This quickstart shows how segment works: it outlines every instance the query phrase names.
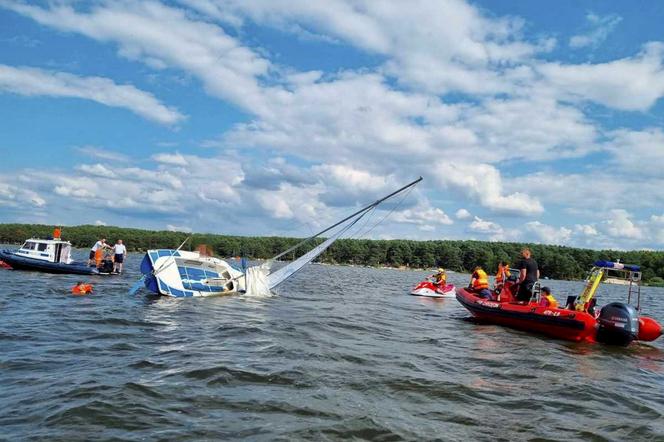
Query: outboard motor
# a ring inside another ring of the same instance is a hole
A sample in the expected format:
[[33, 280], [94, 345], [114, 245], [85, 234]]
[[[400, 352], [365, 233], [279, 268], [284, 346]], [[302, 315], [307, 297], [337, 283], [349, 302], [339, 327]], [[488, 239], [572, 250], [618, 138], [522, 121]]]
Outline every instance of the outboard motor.
[[639, 336], [639, 315], [635, 308], [631, 305], [618, 302], [613, 302], [603, 307], [600, 312], [598, 320], [597, 340], [608, 344], [623, 345], [627, 345]]

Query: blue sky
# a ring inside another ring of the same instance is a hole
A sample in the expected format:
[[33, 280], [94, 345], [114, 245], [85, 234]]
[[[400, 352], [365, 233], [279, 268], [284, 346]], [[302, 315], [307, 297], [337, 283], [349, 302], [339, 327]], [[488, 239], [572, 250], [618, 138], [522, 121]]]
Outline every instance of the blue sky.
[[575, 1], [551, 2], [514, 1], [496, 2], [435, 1], [389, 2], [339, 0], [318, 3], [301, 0], [179, 0], [169, 1], [29, 2], [0, 0], [0, 222], [36, 222], [50, 224], [98, 224], [249, 235], [306, 235], [422, 174], [424, 181], [370, 236], [386, 238], [528, 241], [595, 248], [660, 249], [664, 244], [664, 131], [664, 30], [664, 7], [659, 2]]

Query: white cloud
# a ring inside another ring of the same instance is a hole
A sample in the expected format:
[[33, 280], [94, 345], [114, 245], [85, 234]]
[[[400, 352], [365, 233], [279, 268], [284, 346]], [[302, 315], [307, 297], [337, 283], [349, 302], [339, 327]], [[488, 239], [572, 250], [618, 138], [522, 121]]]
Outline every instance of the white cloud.
[[571, 229], [564, 227], [556, 227], [542, 223], [538, 221], [525, 223], [525, 230], [534, 235], [539, 242], [550, 244], [567, 244], [571, 239], [573, 233]]
[[651, 128], [638, 131], [634, 131], [625, 129], [614, 131], [610, 133], [611, 139], [606, 143], [605, 147], [612, 155], [612, 162], [617, 170], [630, 173], [639, 176], [648, 175], [659, 178], [664, 177], [663, 171], [664, 159], [664, 133], [661, 128]]
[[76, 32], [101, 42], [111, 42], [119, 45], [119, 54], [129, 59], [141, 61], [158, 70], [167, 67], [177, 67], [191, 73], [202, 81], [207, 90], [213, 95], [226, 99], [247, 109], [256, 110], [261, 108], [261, 93], [256, 77], [267, 74], [270, 63], [225, 33], [222, 28], [205, 21], [190, 19], [184, 10], [163, 5], [154, 1], [137, 2], [121, 1], [92, 5], [84, 10], [78, 11], [68, 4], [54, 4], [48, 9], [17, 2], [2, 2], [5, 7], [45, 25], [67, 32]]
[[435, 166], [439, 172], [438, 179], [443, 186], [454, 189], [478, 202], [483, 206], [497, 213], [524, 215], [540, 214], [544, 209], [538, 200], [520, 192], [504, 195], [501, 174], [495, 167], [485, 164], [458, 163], [442, 161]]
[[184, 156], [177, 152], [173, 154], [167, 153], [163, 153], [152, 155], [152, 159], [159, 163], [167, 164], [171, 165], [180, 166], [187, 166], [188, 164]]
[[664, 67], [662, 63], [664, 56], [664, 44], [660, 42], [652, 42], [645, 45], [643, 49], [637, 56], [603, 63], [594, 64], [566, 65], [558, 63], [543, 63], [536, 68], [544, 77], [546, 82], [554, 89], [558, 99], [581, 100], [593, 101], [616, 109], [632, 111], [644, 111], [652, 107], [658, 99], [664, 95]]
[[419, 1], [414, 4], [365, 1], [341, 1], [318, 3], [303, 1], [216, 1], [182, 0], [182, 2], [237, 26], [246, 18], [262, 24], [270, 25], [287, 32], [304, 29], [333, 36], [367, 52], [390, 56], [385, 68], [400, 81], [436, 94], [452, 90], [474, 93], [491, 93], [508, 89], [510, 84], [502, 78], [501, 68], [533, 56], [538, 51], [551, 49], [551, 39], [535, 45], [518, 38], [524, 22], [517, 18], [492, 18], [484, 15], [476, 8], [462, 0], [430, 1]]
[[173, 108], [164, 105], [151, 94], [129, 85], [119, 85], [107, 78], [95, 77], [82, 77], [66, 73], [49, 71], [27, 67], [18, 68], [0, 64], [0, 91], [30, 96], [71, 97], [91, 100], [108, 106], [125, 108], [147, 119], [163, 124], [175, 124], [183, 120], [184, 116]]
[[94, 223], [95, 226], [107, 226], [107, 223], [101, 220], [96, 220]]
[[591, 47], [596, 47], [605, 41], [608, 36], [622, 20], [622, 17], [612, 14], [604, 16], [600, 16], [590, 12], [586, 17], [590, 29], [585, 33], [572, 36], [569, 41], [569, 46], [576, 49], [590, 46]]
[[75, 148], [76, 151], [93, 158], [96, 158], [104, 160], [119, 162], [125, 162], [129, 161], [129, 157], [123, 154], [99, 147], [95, 146], [84, 146]]
[[39, 193], [21, 186], [21, 187], [0, 181], [0, 207], [4, 207], [23, 208], [26, 204], [30, 207], [35, 208], [40, 208], [46, 206], [46, 201]]
[[192, 231], [193, 230], [189, 227], [185, 226], [178, 226], [170, 224], [167, 224], [166, 227], [167, 230], [173, 232], [178, 232], [191, 233]]
[[76, 170], [90, 175], [110, 178], [114, 177], [114, 173], [104, 165], [98, 163], [93, 165], [80, 165], [76, 166]]
[[436, 225], [450, 225], [454, 223], [446, 213], [438, 208], [431, 207], [426, 204], [421, 204], [411, 209], [408, 209], [396, 212], [392, 215], [391, 219], [397, 222], [415, 224], [419, 226], [425, 230], [432, 231]]
[[639, 239], [643, 238], [643, 231], [632, 221], [631, 216], [625, 209], [615, 209], [610, 211], [608, 219], [601, 223], [601, 225], [606, 233], [610, 236], [616, 238]]
[[494, 222], [482, 219], [476, 216], [475, 216], [473, 221], [469, 225], [468, 227], [470, 231], [485, 234], [503, 234], [503, 228], [498, 224]]
[[579, 233], [585, 236], [590, 237], [594, 237], [598, 235], [598, 231], [597, 230], [593, 225], [583, 224], [577, 224], [574, 226], [574, 230]]
[[455, 214], [456, 218], [460, 220], [463, 220], [471, 218], [471, 213], [467, 210], [463, 208], [457, 210]]

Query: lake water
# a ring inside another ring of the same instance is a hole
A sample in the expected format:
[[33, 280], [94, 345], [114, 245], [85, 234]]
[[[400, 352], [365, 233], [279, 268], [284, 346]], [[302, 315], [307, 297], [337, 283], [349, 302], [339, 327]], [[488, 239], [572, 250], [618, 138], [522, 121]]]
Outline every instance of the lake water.
[[[73, 297], [68, 290], [80, 277], [0, 270], [0, 439], [101, 440], [436, 440], [664, 440], [664, 340], [623, 348], [558, 341], [490, 325], [478, 325], [467, 319], [471, 315], [453, 299], [431, 300], [405, 294], [426, 272], [311, 265], [278, 288], [276, 296], [265, 298], [232, 297], [178, 300], [126, 294], [138, 275], [139, 255], [129, 256], [126, 274], [119, 277], [90, 277], [96, 293], [85, 297]], [[664, 322], [664, 289], [643, 288], [644, 312]], [[560, 301], [582, 289], [579, 282], [546, 281]], [[625, 287], [601, 287], [599, 304], [621, 297]], [[467, 275], [450, 274], [451, 283], [467, 284]]]

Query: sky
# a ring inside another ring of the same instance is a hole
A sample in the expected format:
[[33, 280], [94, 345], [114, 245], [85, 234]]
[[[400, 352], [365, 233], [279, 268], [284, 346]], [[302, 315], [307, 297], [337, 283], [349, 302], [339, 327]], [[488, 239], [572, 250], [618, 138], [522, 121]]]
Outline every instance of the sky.
[[391, 239], [462, 239], [546, 243], [580, 247], [661, 250], [664, 242], [664, 4], [656, 1], [490, 1], [432, 0], [392, 1], [328, 0], [322, 3], [300, 0], [45, 1], [35, 2], [0, 0], [0, 221], [71, 225], [90, 224], [241, 235], [305, 236], [419, 177], [425, 178], [414, 191], [384, 207], [358, 236]]

